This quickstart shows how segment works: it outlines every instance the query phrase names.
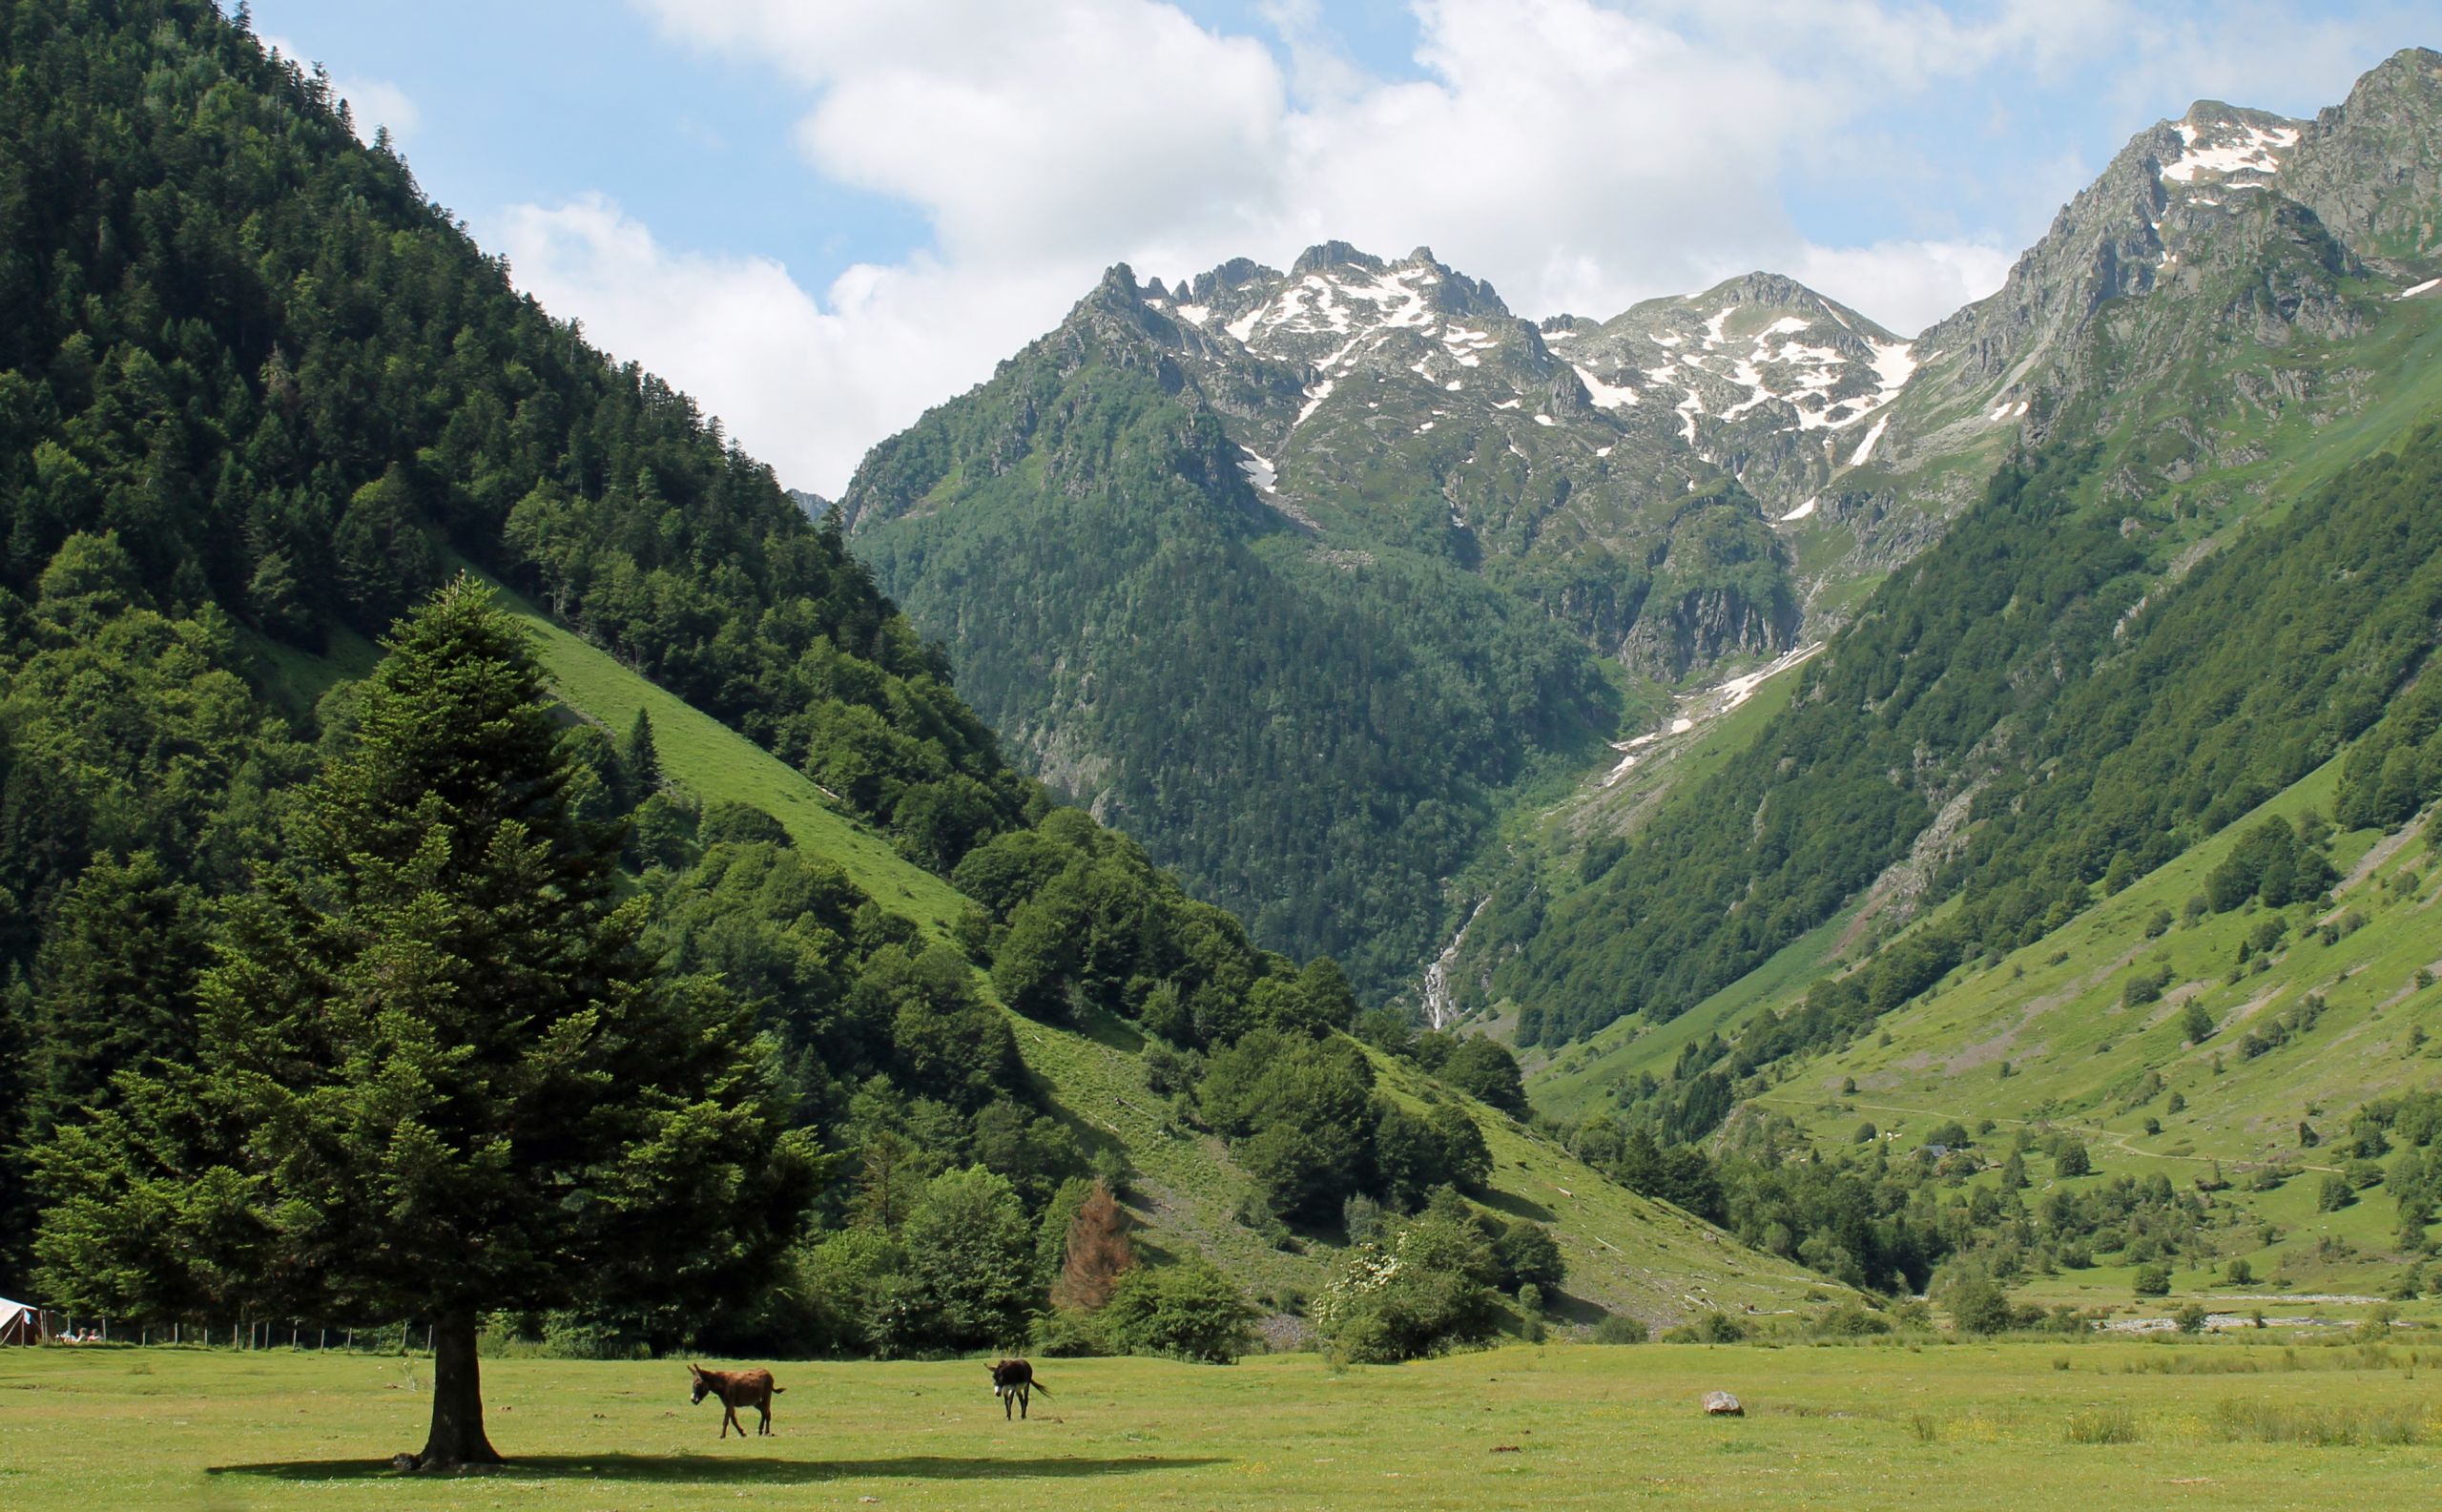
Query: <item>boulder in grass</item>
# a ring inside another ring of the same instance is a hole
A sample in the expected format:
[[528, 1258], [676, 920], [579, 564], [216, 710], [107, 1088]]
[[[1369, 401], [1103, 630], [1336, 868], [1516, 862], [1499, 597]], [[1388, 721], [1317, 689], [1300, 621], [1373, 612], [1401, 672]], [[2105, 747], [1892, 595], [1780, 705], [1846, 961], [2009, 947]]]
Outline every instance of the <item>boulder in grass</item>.
[[1703, 1400], [1704, 1410], [1708, 1416], [1744, 1417], [1744, 1409], [1739, 1399], [1732, 1394], [1723, 1391], [1714, 1391], [1707, 1394]]

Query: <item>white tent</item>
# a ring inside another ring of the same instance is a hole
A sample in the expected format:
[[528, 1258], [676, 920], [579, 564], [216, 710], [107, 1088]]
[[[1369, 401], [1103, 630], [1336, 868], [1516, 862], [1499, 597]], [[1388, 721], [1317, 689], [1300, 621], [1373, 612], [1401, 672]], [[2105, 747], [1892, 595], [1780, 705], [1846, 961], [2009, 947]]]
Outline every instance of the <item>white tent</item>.
[[39, 1308], [0, 1297], [0, 1345], [34, 1344], [47, 1340], [48, 1331], [44, 1317]]

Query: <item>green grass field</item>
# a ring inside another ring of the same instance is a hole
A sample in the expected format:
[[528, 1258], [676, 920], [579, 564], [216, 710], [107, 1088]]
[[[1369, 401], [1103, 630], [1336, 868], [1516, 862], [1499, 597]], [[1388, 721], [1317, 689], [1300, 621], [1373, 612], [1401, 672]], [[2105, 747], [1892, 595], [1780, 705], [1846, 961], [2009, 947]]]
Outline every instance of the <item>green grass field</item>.
[[[1315, 1355], [1272, 1356], [1223, 1368], [1138, 1359], [1045, 1361], [1032, 1421], [1004, 1423], [980, 1361], [780, 1365], [775, 1438], [718, 1440], [716, 1406], [689, 1407], [680, 1362], [489, 1361], [485, 1368], [489, 1432], [510, 1465], [459, 1478], [397, 1477], [386, 1459], [423, 1442], [428, 1363], [363, 1356], [120, 1349], [12, 1351], [0, 1357], [0, 1500], [16, 1512], [110, 1508], [419, 1508], [647, 1509], [720, 1506], [972, 1508], [1484, 1508], [1608, 1506], [2041, 1509], [2126, 1504], [2251, 1509], [2430, 1504], [2442, 1426], [2426, 1373], [2442, 1366], [2442, 1349], [2224, 1339], [2191, 1341], [1808, 1346], [1517, 1346], [1405, 1366], [1333, 1371]], [[1698, 1402], [1711, 1389], [1734, 1391], [1748, 1406], [1745, 1419], [1706, 1419]]]

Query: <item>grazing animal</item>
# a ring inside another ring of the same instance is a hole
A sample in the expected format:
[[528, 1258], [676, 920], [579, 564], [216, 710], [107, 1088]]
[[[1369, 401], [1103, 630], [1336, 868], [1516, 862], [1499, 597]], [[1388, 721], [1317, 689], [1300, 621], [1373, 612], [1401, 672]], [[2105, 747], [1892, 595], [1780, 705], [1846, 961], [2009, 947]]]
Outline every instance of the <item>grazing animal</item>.
[[1048, 1397], [1048, 1390], [1036, 1382], [1030, 1363], [1024, 1359], [998, 1359], [991, 1367], [993, 1394], [1004, 1401], [1005, 1420], [1009, 1419], [1014, 1403], [1017, 1419], [1024, 1419], [1026, 1416], [1032, 1391], [1041, 1390]]
[[720, 1438], [725, 1439], [730, 1426], [736, 1426], [742, 1438], [746, 1431], [736, 1416], [738, 1406], [755, 1406], [761, 1413], [758, 1435], [772, 1436], [772, 1397], [786, 1389], [776, 1385], [771, 1372], [761, 1369], [728, 1372], [708, 1371], [690, 1363], [694, 1382], [690, 1405], [698, 1404], [709, 1395], [717, 1396], [725, 1409]]

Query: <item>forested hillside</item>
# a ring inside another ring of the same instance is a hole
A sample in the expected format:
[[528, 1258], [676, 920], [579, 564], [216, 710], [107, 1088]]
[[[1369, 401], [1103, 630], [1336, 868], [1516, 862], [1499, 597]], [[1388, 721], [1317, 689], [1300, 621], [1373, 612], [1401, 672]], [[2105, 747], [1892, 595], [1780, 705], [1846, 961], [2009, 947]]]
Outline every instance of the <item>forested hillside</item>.
[[1582, 760], [1614, 723], [1616, 698], [1582, 645], [1539, 611], [1507, 598], [1437, 551], [1385, 544], [1317, 554], [1308, 532], [1263, 503], [1211, 403], [1180, 388], [1174, 362], [1144, 339], [1147, 312], [1122, 272], [987, 384], [876, 448], [849, 493], [863, 510], [855, 546], [915, 618], [957, 641], [963, 691], [1043, 777], [1143, 841], [1210, 900], [1235, 910], [1268, 947], [1341, 956], [1369, 997], [1398, 986], [1448, 908], [1441, 883], [1481, 845], [1508, 789], [1534, 774]]
[[[276, 1277], [227, 1274], [184, 1293], [103, 1257], [127, 1172], [95, 1155], [115, 1129], [157, 1132], [139, 1187], [206, 1167], [212, 1129], [148, 1123], [200, 1045], [279, 1049], [279, 1024], [316, 1024], [316, 993], [389, 990], [345, 910], [361, 865], [339, 814], [376, 771], [417, 770], [416, 678], [384, 659], [397, 615], [441, 616], [454, 644], [517, 644], [466, 566], [526, 594], [548, 619], [543, 666], [498, 654], [543, 876], [631, 899], [603, 939], [636, 942], [690, 1022], [755, 1031], [731, 1057], [830, 1177], [776, 1288], [750, 1289], [714, 1318], [588, 1300], [491, 1325], [612, 1352], [700, 1336], [770, 1349], [901, 1353], [1017, 1341], [1063, 1272], [1082, 1211], [1107, 1258], [1120, 1197], [1154, 1218], [1165, 1190], [1203, 1160], [1237, 1189], [1138, 1284], [1140, 1314], [1208, 1326], [1195, 1341], [1064, 1317], [1068, 1346], [1233, 1352], [1265, 1266], [1200, 1267], [1288, 1245], [1325, 1259], [1365, 1233], [1455, 1256], [1453, 1336], [1540, 1324], [1495, 1290], [1559, 1283], [1562, 1253], [1594, 1258], [1593, 1240], [1499, 1214], [1484, 1113], [1451, 1088], [1522, 1108], [1506, 1051], [1411, 1040], [1384, 1020], [1357, 1044], [1358, 1005], [1335, 963], [1262, 952], [1230, 912], [1190, 899], [1134, 844], [1011, 772], [928, 648], [841, 546], [679, 396], [634, 367], [618, 368], [521, 295], [379, 141], [361, 145], [329, 91], [197, 0], [0, 9], [0, 281], [19, 316], [0, 341], [0, 477], [9, 555], [0, 578], [0, 1267], [23, 1274], [41, 1220], [42, 1283], [59, 1302], [215, 1318], [274, 1302]], [[384, 907], [413, 922], [417, 848], [397, 843], [418, 795], [390, 783], [363, 812], [383, 828]], [[1597, 1232], [1612, 1249], [1680, 1218], [1608, 1191]], [[1125, 1090], [1079, 1030], [1128, 1044]], [[1109, 1121], [1139, 1097], [1164, 1113], [1128, 1138]], [[1068, 1055], [1020, 1054], [1035, 1025], [1056, 1025]], [[502, 920], [548, 934], [490, 881]], [[1643, 1295], [1592, 1277], [1591, 1295]]]
[[[0, 567], [0, 880], [20, 1135], [35, 1136], [108, 1097], [108, 1077], [190, 1044], [196, 984], [230, 899], [287, 848], [288, 794], [349, 736], [354, 702], [342, 677], [370, 664], [365, 638], [445, 578], [454, 553], [532, 587], [573, 626], [806, 768], [909, 855], [946, 871], [976, 840], [1042, 812], [927, 651], [856, 566], [683, 399], [634, 368], [615, 368], [512, 288], [383, 144], [360, 146], [321, 78], [301, 76], [204, 4], [8, 8], [0, 100], [0, 202], [8, 206], [0, 275], [15, 315], [0, 342], [7, 559]], [[695, 818], [687, 795], [657, 791], [647, 730], [569, 734], [589, 820], [638, 818], [635, 863]], [[842, 991], [903, 926], [851, 896], [821, 947]]]

